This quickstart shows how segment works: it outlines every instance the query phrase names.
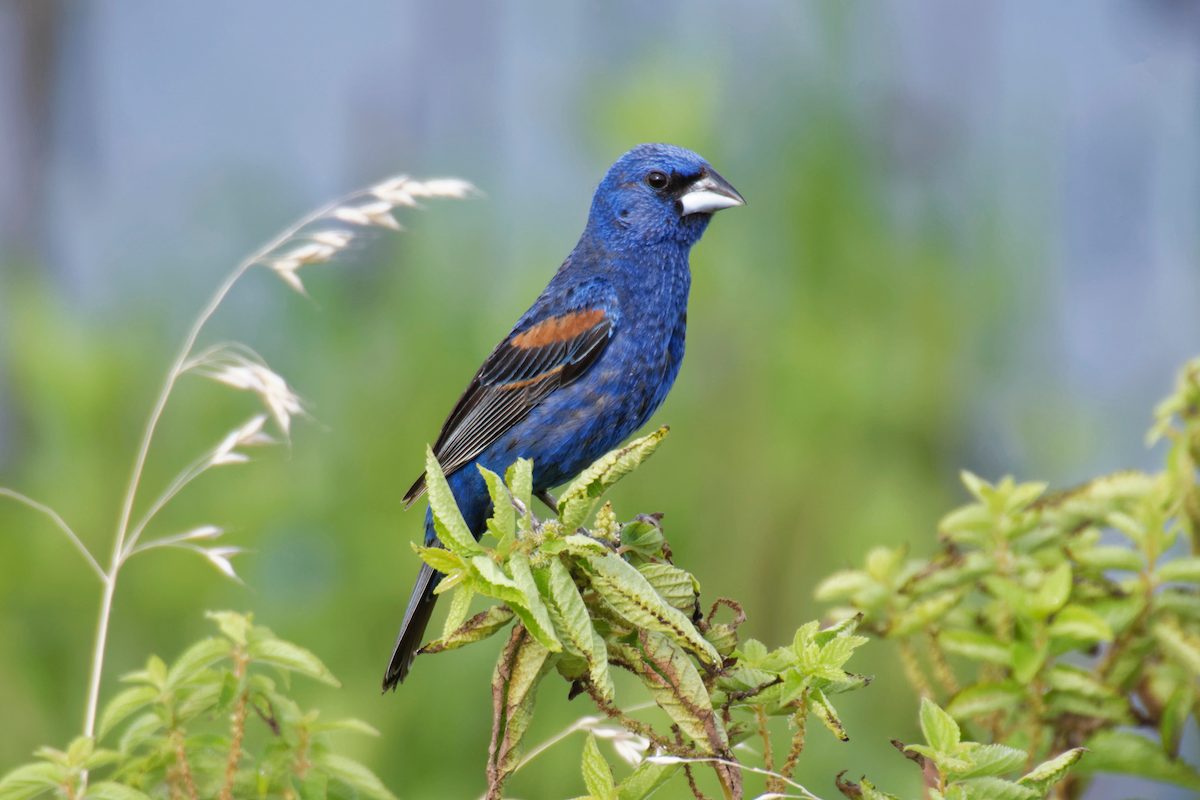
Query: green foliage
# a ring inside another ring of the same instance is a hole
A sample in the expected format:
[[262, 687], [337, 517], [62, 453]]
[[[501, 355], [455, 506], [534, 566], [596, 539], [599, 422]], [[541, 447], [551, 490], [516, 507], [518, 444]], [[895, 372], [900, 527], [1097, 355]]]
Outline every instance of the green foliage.
[[[1158, 407], [1150, 441], [1169, 440], [1165, 470], [1156, 473], [1124, 472], [1103, 476], [1073, 490], [1047, 494], [1045, 485], [1004, 479], [993, 485], [967, 472], [962, 479], [973, 501], [943, 517], [939, 530], [944, 549], [932, 559], [909, 558], [903, 549], [877, 548], [869, 553], [863, 568], [835, 573], [817, 588], [818, 599], [842, 602], [834, 616], [862, 618], [862, 629], [898, 643], [906, 677], [924, 700], [920, 719], [928, 743], [906, 748], [937, 768], [937, 788], [950, 798], [960, 777], [982, 787], [960, 796], [1041, 797], [1051, 771], [1058, 780], [1084, 747], [1088, 752], [1062, 791], [1077, 797], [1087, 772], [1123, 772], [1200, 790], [1200, 772], [1179, 758], [1180, 735], [1187, 720], [1195, 716], [1196, 682], [1200, 675], [1200, 495], [1195, 475], [1200, 449], [1200, 359], [1182, 370], [1175, 393]], [[1029, 760], [1052, 759], [1017, 781], [1035, 789], [1030, 795], [999, 784], [991, 772], [978, 779], [960, 741], [959, 725], [996, 746], [1028, 754]], [[946, 712], [927, 700], [943, 697]]]
[[38, 761], [15, 769], [0, 780], [1, 800], [28, 800], [48, 796], [95, 800], [145, 800], [150, 797], [295, 798], [366, 798], [394, 800], [393, 796], [368, 767], [334, 752], [328, 734], [341, 730], [376, 735], [372, 727], [356, 719], [321, 721], [318, 712], [302, 710], [288, 695], [292, 675], [301, 675], [332, 686], [340, 685], [321, 660], [309, 651], [275, 636], [268, 628], [253, 624], [251, 616], [228, 612], [209, 613], [221, 634], [195, 643], [170, 665], [153, 655], [142, 669], [122, 677], [130, 686], [113, 697], [103, 710], [96, 740], [80, 736], [64, 751], [44, 747], [36, 752]]
[[[867, 685], [867, 679], [843, 670], [854, 650], [868, 640], [854, 634], [856, 619], [823, 629], [814, 621], [798, 630], [791, 645], [772, 650], [754, 639], [739, 643], [737, 629], [745, 618], [736, 602], [719, 599], [705, 616], [701, 612], [699, 581], [673, 562], [657, 516], [642, 516], [620, 524], [610, 503], [596, 507], [605, 491], [649, 456], [667, 434], [665, 427], [601, 458], [564, 491], [557, 504], [558, 519], [538, 520], [531, 509], [530, 462], [518, 461], [504, 481], [484, 470], [495, 508], [487, 528], [492, 536], [479, 543], [469, 536], [435, 458], [427, 456], [431, 509], [444, 546], [416, 548], [425, 562], [447, 574], [438, 589], [453, 592], [451, 620], [442, 636], [421, 649], [426, 655], [480, 642], [515, 622], [497, 663], [493, 680], [493, 729], [488, 768], [489, 797], [499, 797], [503, 783], [522, 764], [520, 755], [539, 684], [555, 673], [570, 685], [571, 694], [587, 693], [601, 711], [658, 752], [619, 782], [591, 737], [583, 755], [583, 780], [592, 798], [631, 800], [647, 797], [679, 772], [687, 772], [692, 786], [691, 763], [710, 763], [726, 797], [742, 797], [741, 766], [733, 746], [757, 732], [770, 748], [769, 716], [786, 717], [792, 729], [788, 759], [778, 768], [768, 756], [764, 767], [775, 781], [789, 781], [803, 746], [806, 719], [813, 714], [839, 739], [847, 738], [831, 696]], [[612, 674], [616, 668], [634, 675], [667, 719], [665, 728], [634, 719], [619, 709]], [[467, 606], [475, 596], [495, 603], [467, 619]], [[734, 612], [732, 621], [715, 620], [723, 606]]]
[[[1044, 797], [1067, 776], [1068, 772], [1084, 753], [1083, 748], [1074, 748], [1034, 767], [1029, 768], [1030, 756], [1026, 751], [1003, 745], [962, 741], [960, 727], [952, 716], [927, 698], [922, 698], [919, 720], [926, 743], [907, 745], [893, 739], [893, 745], [921, 768], [927, 782], [928, 797], [937, 800], [1037, 800]], [[838, 787], [846, 797], [879, 800], [895, 797], [880, 790], [864, 778], [860, 784], [845, 780], [839, 774]]]

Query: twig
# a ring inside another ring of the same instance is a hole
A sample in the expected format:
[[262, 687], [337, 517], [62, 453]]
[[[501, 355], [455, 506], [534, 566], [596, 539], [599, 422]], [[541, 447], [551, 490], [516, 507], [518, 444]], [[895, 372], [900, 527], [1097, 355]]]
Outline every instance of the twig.
[[[771, 772], [775, 770], [774, 758], [770, 733], [768, 725], [768, 719], [763, 705], [754, 705], [754, 710], [759, 734], [763, 742], [763, 757], [764, 767]], [[773, 778], [769, 778], [766, 785], [767, 791], [776, 791], [784, 787]]]

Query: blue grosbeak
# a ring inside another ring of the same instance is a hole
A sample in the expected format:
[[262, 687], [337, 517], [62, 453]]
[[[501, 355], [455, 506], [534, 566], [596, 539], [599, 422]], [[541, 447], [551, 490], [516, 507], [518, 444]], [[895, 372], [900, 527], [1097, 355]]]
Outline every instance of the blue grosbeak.
[[[594, 195], [587, 224], [577, 245], [527, 312], [486, 359], [445, 421], [433, 449], [469, 528], [477, 538], [485, 531], [491, 503], [477, 464], [501, 474], [518, 457], [533, 459], [533, 490], [545, 500], [548, 489], [564, 483], [643, 425], [666, 397], [683, 359], [690, 277], [688, 255], [717, 210], [745, 204], [741, 195], [696, 153], [666, 144], [643, 144], [624, 154], [608, 171]], [[440, 574], [423, 564], [412, 592], [383, 684], [385, 692], [405, 679], [431, 616]], [[423, 474], [404, 496], [406, 507], [416, 501], [426, 488]], [[425, 544], [438, 543], [429, 511], [425, 521]]]

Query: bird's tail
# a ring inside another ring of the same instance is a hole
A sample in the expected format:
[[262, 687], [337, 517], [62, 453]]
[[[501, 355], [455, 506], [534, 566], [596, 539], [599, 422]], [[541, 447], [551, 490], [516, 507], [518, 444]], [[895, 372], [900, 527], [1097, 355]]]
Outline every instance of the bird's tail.
[[384, 692], [394, 688], [405, 679], [420, 646], [437, 598], [433, 591], [437, 584], [436, 578], [441, 576], [428, 565], [423, 563], [409, 600], [402, 624], [381, 686]]

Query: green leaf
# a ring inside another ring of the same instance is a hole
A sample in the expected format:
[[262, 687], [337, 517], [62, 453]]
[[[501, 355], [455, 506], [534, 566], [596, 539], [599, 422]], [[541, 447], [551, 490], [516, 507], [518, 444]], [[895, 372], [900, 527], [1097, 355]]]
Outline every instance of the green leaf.
[[475, 589], [480, 593], [514, 606], [523, 606], [527, 603], [525, 594], [517, 583], [512, 579], [488, 555], [476, 555], [471, 558], [470, 563], [472, 575], [475, 580]]
[[396, 800], [395, 797], [371, 770], [357, 761], [330, 752], [318, 752], [314, 759], [317, 766], [330, 777], [375, 800]]
[[431, 509], [435, 518], [441, 525], [439, 537], [447, 548], [465, 558], [484, 552], [465, 522], [432, 448], [427, 446], [426, 453], [426, 485]]
[[471, 604], [474, 597], [474, 591], [467, 586], [463, 585], [454, 590], [451, 600], [450, 609], [444, 623], [441, 638], [445, 639], [449, 637], [464, 624], [469, 614]]
[[86, 800], [151, 800], [149, 795], [125, 785], [110, 781], [106, 781], [91, 785], [84, 796]]
[[1070, 595], [1072, 584], [1072, 572], [1070, 562], [1064, 561], [1046, 575], [1041, 585], [1034, 594], [1030, 605], [1030, 609], [1036, 618], [1044, 618], [1057, 611], [1065, 605]]
[[1080, 563], [1086, 566], [1101, 570], [1119, 570], [1137, 572], [1141, 570], [1144, 564], [1142, 556], [1136, 551], [1125, 546], [1111, 545], [1098, 545], [1093, 547], [1079, 550], [1072, 553], [1073, 557]]
[[1048, 672], [1046, 676], [1047, 685], [1054, 690], [1074, 693], [1090, 699], [1100, 700], [1115, 697], [1116, 693], [1086, 670], [1066, 664], [1055, 664]]
[[634, 627], [664, 633], [696, 653], [706, 664], [720, 663], [720, 657], [716, 650], [699, 632], [684, 614], [666, 603], [638, 570], [613, 553], [606, 553], [603, 557], [589, 556], [586, 561], [590, 568], [590, 580], [593, 587], [612, 607], [618, 614]]
[[1200, 557], [1183, 557], [1166, 562], [1156, 571], [1155, 576], [1158, 582], [1177, 582], [1200, 583]]
[[512, 496], [500, 476], [484, 467], [477, 464], [479, 470], [485, 480], [492, 503], [493, 512], [489, 525], [498, 539], [516, 536], [516, 511], [512, 502]]
[[329, 685], [339, 687], [340, 683], [318, 657], [310, 651], [295, 644], [271, 637], [254, 638], [248, 643], [247, 652], [252, 660], [270, 665], [286, 671], [299, 673]]
[[990, 635], [974, 631], [954, 629], [941, 631], [938, 636], [939, 643], [947, 652], [973, 660], [1008, 666], [1012, 664], [1012, 651], [1011, 646]]
[[860, 570], [841, 570], [829, 576], [820, 582], [815, 591], [815, 598], [820, 602], [828, 602], [838, 600], [855, 598], [859, 593], [876, 587], [877, 583], [867, 572]]
[[844, 743], [850, 740], [835, 708], [822, 691], [817, 688], [810, 688], [808, 694], [808, 707], [834, 736]]
[[435, 545], [429, 546], [421, 546], [411, 542], [414, 552], [427, 564], [435, 570], [444, 574], [449, 574], [465, 569], [465, 563], [461, 556], [443, 547]]
[[532, 503], [532, 475], [533, 463], [531, 459], [520, 458], [510, 466], [506, 472], [506, 482], [513, 496], [524, 505], [527, 510], [531, 509]]
[[617, 786], [619, 800], [643, 800], [650, 797], [673, 777], [680, 769], [680, 763], [659, 764], [644, 760], [634, 771]]
[[1045, 662], [1048, 652], [1048, 647], [1044, 645], [1036, 647], [1026, 642], [1016, 642], [1013, 646], [1013, 677], [1022, 684], [1028, 684], [1041, 669]]
[[1103, 617], [1085, 606], [1072, 604], [1060, 609], [1049, 626], [1049, 633], [1052, 638], [1088, 642], [1112, 641], [1113, 635], [1112, 630]]
[[928, 626], [939, 619], [959, 604], [963, 595], [962, 591], [952, 590], [939, 593], [915, 603], [903, 612], [896, 616], [887, 631], [888, 637], [903, 637]]
[[[587, 467], [567, 488], [559, 498], [559, 513], [565, 527], [571, 531], [581, 523], [597, 498], [623, 477], [631, 472], [652, 454], [669, 432], [668, 427], [664, 426], [654, 432], [631, 442], [623, 447], [611, 451]], [[572, 524], [563, 515], [567, 508], [574, 500], [576, 509], [572, 516], [579, 515], [579, 521]], [[585, 500], [590, 502], [579, 503]]]
[[186, 683], [211, 665], [229, 656], [232, 650], [231, 643], [226, 639], [211, 637], [202, 640], [191, 646], [176, 660], [167, 673], [166, 684], [168, 689], [175, 688]]
[[1154, 637], [1166, 654], [1176, 663], [1188, 670], [1194, 678], [1200, 675], [1200, 644], [1195, 637], [1188, 634], [1176, 624], [1164, 621], [1154, 626], [1153, 631]]
[[1025, 699], [1024, 690], [1015, 682], [996, 683], [992, 682], [984, 682], [965, 688], [955, 695], [947, 707], [947, 712], [956, 718], [963, 719], [985, 715], [1000, 711], [1007, 711], [1014, 708]]
[[594, 627], [586, 606], [567, 568], [560, 559], [555, 558], [550, 561], [548, 576], [548, 585], [552, 607], [557, 617], [558, 627], [561, 637], [568, 650], [586, 659], [592, 684], [604, 699], [612, 701], [614, 690], [609, 670], [607, 649], [603, 639]]
[[644, 564], [637, 568], [658, 594], [672, 606], [684, 612], [689, 612], [697, 607], [699, 587], [698, 583], [692, 574], [671, 564], [662, 562]]
[[532, 718], [537, 687], [552, 665], [550, 653], [522, 627], [516, 627], [513, 638], [497, 663], [493, 679], [493, 696], [502, 686], [503, 694], [504, 725], [502, 742], [488, 754], [502, 775], [510, 774], [519, 762], [521, 743]]
[[514, 581], [522, 593], [525, 603], [513, 608], [531, 634], [550, 652], [561, 652], [562, 645], [555, 635], [554, 627], [533, 576], [528, 556], [521, 552], [514, 552], [508, 562]]
[[1064, 778], [1072, 767], [1086, 752], [1084, 748], [1074, 748], [1040, 764], [1019, 779], [1019, 783], [1034, 789], [1040, 796], [1044, 796], [1053, 786]]
[[488, 638], [509, 623], [515, 615], [512, 609], [505, 605], [495, 605], [470, 618], [451, 633], [425, 645], [419, 652], [426, 654], [448, 651]]
[[[969, 779], [957, 782], [954, 786], [961, 787], [964, 791], [963, 797], [972, 800], [1041, 800], [1042, 795], [1030, 788], [1014, 782], [992, 777], [982, 777]], [[948, 793], [947, 797], [954, 796]]]
[[[209, 611], [204, 614], [209, 619], [215, 621], [223, 634], [236, 644], [245, 644], [251, 624], [250, 616], [228, 611]], [[166, 677], [165, 664], [164, 663], [162, 678], [165, 683]], [[152, 676], [155, 671], [148, 664], [147, 670]]]
[[711, 699], [693, 662], [680, 647], [666, 635], [642, 629], [638, 636], [645, 667], [639, 672], [643, 682], [650, 690], [656, 702], [672, 719], [687, 736], [693, 739], [708, 756], [724, 751], [728, 744], [726, 733], [712, 707]]
[[67, 770], [59, 765], [43, 762], [38, 762], [19, 767], [6, 774], [0, 781], [0, 800], [30, 800], [54, 789], [65, 782], [67, 778]]
[[926, 742], [936, 751], [943, 753], [953, 754], [957, 751], [961, 738], [960, 730], [956, 721], [945, 711], [927, 697], [922, 697], [919, 719], [921, 728]]
[[122, 691], [112, 698], [105, 707], [100, 719], [98, 731], [98, 738], [103, 739], [116, 726], [132, 714], [137, 712], [154, 702], [159, 696], [158, 690], [152, 686], [144, 686], [131, 687]]
[[1001, 775], [1021, 769], [1027, 758], [1027, 752], [999, 744], [981, 744], [973, 743], [965, 752], [965, 757], [971, 764], [971, 768], [955, 777], [960, 778], [971, 778]]
[[601, 753], [594, 735], [589, 732], [583, 749], [582, 762], [582, 774], [590, 796], [596, 800], [617, 800], [618, 796], [613, 775], [611, 769]]
[[1087, 757], [1078, 764], [1077, 770], [1084, 773], [1101, 772], [1112, 772], [1128, 774], [1171, 783], [1200, 792], [1200, 774], [1186, 762], [1169, 758], [1156, 743], [1131, 731], [1115, 730], [1105, 730], [1094, 735], [1086, 744]]

